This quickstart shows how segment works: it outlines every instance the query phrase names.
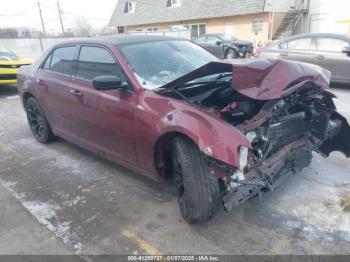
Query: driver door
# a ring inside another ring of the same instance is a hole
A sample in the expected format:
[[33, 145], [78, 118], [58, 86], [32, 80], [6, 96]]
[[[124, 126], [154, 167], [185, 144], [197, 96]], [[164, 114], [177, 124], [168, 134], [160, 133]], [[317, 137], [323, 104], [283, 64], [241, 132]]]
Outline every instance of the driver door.
[[[207, 37], [207, 44], [210, 51], [210, 52], [216, 56], [221, 59], [224, 59], [225, 54], [224, 53], [224, 49], [222, 40], [215, 36], [209, 35]], [[221, 44], [218, 44], [219, 43]]]
[[133, 153], [133, 116], [135, 101], [135, 96], [132, 92], [128, 92], [123, 90], [107, 90], [103, 91], [95, 89], [92, 81], [95, 77], [103, 75], [116, 75], [126, 82], [126, 78], [117, 60], [114, 56], [111, 51], [103, 46], [93, 45], [82, 45], [79, 52], [76, 71], [70, 83], [70, 95], [75, 99], [71, 106], [71, 115], [74, 132], [74, 140], [96, 152], [133, 165], [137, 162]]

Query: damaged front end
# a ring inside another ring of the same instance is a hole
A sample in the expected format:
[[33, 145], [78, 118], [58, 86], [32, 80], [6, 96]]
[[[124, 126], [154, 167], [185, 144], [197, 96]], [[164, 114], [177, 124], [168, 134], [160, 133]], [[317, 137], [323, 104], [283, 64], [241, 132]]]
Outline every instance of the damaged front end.
[[[269, 101], [264, 104], [258, 114], [236, 126], [241, 132], [245, 134], [252, 146], [248, 153], [240, 154], [240, 163], [247, 163], [236, 170], [231, 170], [225, 178], [225, 192], [223, 196], [223, 202], [225, 209], [229, 210], [265, 190], [272, 190], [277, 187], [286, 175], [298, 172], [310, 165], [312, 157], [312, 151], [318, 152], [324, 156], [328, 156], [331, 151], [340, 151], [350, 158], [350, 144], [347, 139], [350, 134], [350, 128], [346, 120], [336, 112], [331, 94], [311, 84], [307, 84], [301, 89], [286, 97], [276, 100]], [[226, 111], [223, 118], [228, 119]]]
[[286, 175], [297, 172], [310, 165], [313, 151], [317, 152], [326, 157], [333, 151], [341, 151], [346, 157], [350, 157], [350, 128], [345, 118], [337, 112], [333, 100], [334, 96], [326, 90], [329, 84], [330, 73], [318, 67], [305, 64], [276, 60], [251, 60], [240, 64], [218, 63], [211, 63], [184, 76], [158, 90], [160, 94], [182, 100], [195, 105], [205, 110], [214, 117], [227, 123], [244, 135], [251, 147], [240, 146], [237, 153], [237, 163], [228, 163], [203, 152], [212, 170], [219, 178], [221, 186], [221, 195], [223, 204], [226, 210], [230, 210], [236, 206], [266, 190], [272, 190], [278, 186]]

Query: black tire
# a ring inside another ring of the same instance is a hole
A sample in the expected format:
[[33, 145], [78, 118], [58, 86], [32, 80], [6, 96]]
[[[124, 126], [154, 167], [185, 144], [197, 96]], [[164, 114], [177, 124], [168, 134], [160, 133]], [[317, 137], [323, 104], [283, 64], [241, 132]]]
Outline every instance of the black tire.
[[36, 99], [32, 97], [31, 97], [26, 101], [25, 108], [27, 115], [28, 122], [32, 132], [37, 141], [41, 142], [42, 143], [47, 143], [52, 141], [56, 139], [55, 135], [53, 134], [50, 126], [41, 107]]
[[219, 198], [220, 192], [218, 179], [210, 173], [206, 160], [202, 157], [198, 147], [190, 140], [184, 137], [175, 137], [172, 149], [172, 167], [175, 184], [178, 196], [178, 202], [182, 217], [189, 223], [198, 223], [210, 221], [217, 211], [219, 206]]
[[238, 56], [237, 52], [233, 49], [232, 50], [231, 48], [227, 50], [225, 55], [225, 59], [234, 59], [238, 58]]

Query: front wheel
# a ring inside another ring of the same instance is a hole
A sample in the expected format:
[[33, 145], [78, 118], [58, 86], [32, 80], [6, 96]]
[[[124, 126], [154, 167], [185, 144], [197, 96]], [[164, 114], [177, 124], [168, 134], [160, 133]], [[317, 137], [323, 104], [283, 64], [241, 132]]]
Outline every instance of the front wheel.
[[202, 157], [200, 152], [195, 144], [189, 139], [182, 137], [175, 137], [172, 149], [172, 167], [176, 190], [177, 190], [179, 207], [183, 218], [189, 223], [195, 223], [206, 222], [212, 219], [219, 207], [219, 198], [220, 192], [218, 180], [215, 176], [210, 173], [206, 160]]
[[26, 101], [25, 108], [27, 115], [28, 122], [32, 132], [37, 141], [41, 142], [42, 143], [47, 143], [54, 140], [56, 138], [52, 132], [52, 131], [43, 111], [38, 102], [35, 98], [31, 97]]
[[236, 51], [232, 49], [228, 49], [225, 56], [225, 59], [230, 59], [228, 60], [233, 59], [239, 58], [238, 57], [238, 55]]

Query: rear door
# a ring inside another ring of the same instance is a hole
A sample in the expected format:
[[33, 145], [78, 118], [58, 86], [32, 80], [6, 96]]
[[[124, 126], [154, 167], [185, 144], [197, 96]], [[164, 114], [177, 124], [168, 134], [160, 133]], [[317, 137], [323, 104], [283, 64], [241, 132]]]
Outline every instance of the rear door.
[[315, 49], [314, 38], [310, 36], [306, 37], [294, 38], [288, 41], [281, 43], [278, 50], [279, 54], [278, 57], [283, 59], [311, 63], [315, 62], [314, 61], [314, 55]]
[[68, 45], [66, 46], [61, 46], [54, 49], [46, 59], [44, 63], [36, 73], [36, 84], [39, 91], [40, 97], [38, 97], [40, 103], [43, 108], [51, 126], [54, 130], [63, 133], [71, 133], [71, 114], [69, 109], [72, 101], [70, 94], [70, 90], [69, 86], [74, 68], [75, 59], [77, 52], [77, 45]]
[[317, 50], [314, 57], [314, 63], [323, 67], [331, 71], [332, 75], [332, 80], [339, 82], [350, 82], [350, 58], [347, 53], [342, 53], [343, 48], [350, 46], [349, 42], [345, 40], [333, 37], [320, 36], [316, 38], [316, 48]]
[[124, 81], [128, 81], [117, 60], [109, 49], [101, 45], [81, 45], [78, 57], [76, 71], [70, 85], [71, 96], [74, 101], [71, 105], [71, 116], [73, 120], [74, 140], [87, 147], [103, 155], [109, 156], [116, 160], [121, 160], [134, 165], [136, 156], [133, 153], [133, 110], [135, 103], [135, 96], [132, 91], [116, 90], [96, 90], [93, 85], [92, 81], [95, 77], [105, 75], [112, 75], [120, 77]]

